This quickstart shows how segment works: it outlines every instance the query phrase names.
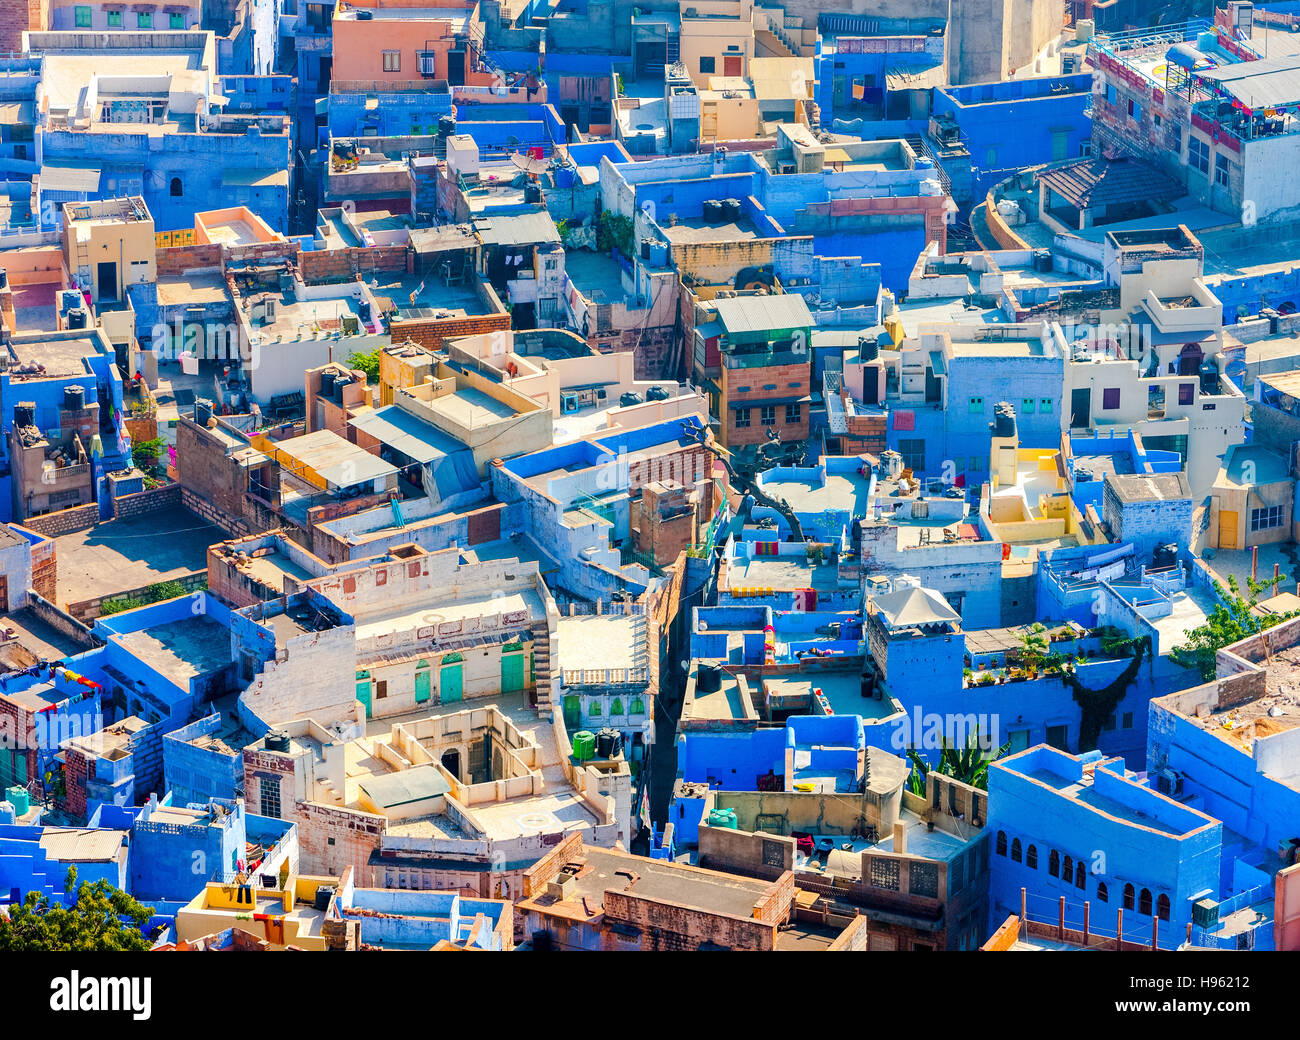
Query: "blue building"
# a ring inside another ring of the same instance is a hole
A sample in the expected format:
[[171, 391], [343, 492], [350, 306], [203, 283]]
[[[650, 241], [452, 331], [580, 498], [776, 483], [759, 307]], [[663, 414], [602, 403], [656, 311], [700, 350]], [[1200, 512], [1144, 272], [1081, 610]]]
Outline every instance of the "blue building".
[[1115, 937], [1121, 908], [1123, 939], [1150, 944], [1154, 928], [1160, 948], [1175, 948], [1184, 941], [1202, 899], [1217, 901], [1223, 888], [1221, 872], [1228, 835], [1220, 820], [1144, 785], [1117, 762], [1096, 751], [1079, 757], [1049, 747], [1036, 747], [993, 763], [989, 769], [989, 830], [995, 835], [989, 882], [994, 922], [1021, 911], [1021, 889], [1026, 889], [1026, 910], [1030, 918], [1056, 920], [1063, 901], [1067, 928], [1083, 929], [1086, 903], [1091, 934]]

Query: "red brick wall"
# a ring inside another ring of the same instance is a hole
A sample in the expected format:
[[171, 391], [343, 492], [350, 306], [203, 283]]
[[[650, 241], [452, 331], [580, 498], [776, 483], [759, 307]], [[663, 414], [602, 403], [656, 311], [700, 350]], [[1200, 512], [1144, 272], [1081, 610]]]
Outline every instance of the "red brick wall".
[[65, 803], [67, 811], [75, 817], [82, 818], [87, 815], [87, 804], [86, 783], [89, 771], [89, 762], [84, 754], [70, 747], [66, 752], [65, 771], [66, 794]]
[[[758, 368], [731, 369], [723, 368], [720, 378], [723, 401], [723, 442], [729, 447], [764, 443], [767, 439], [767, 432], [774, 429], [780, 433], [783, 442], [806, 439], [809, 435], [809, 401], [800, 402], [800, 419], [786, 423], [786, 405], [775, 404], [775, 424], [770, 426], [763, 426], [760, 408], [770, 399], [801, 398], [810, 394], [811, 367], [808, 362]], [[744, 403], [750, 410], [748, 427], [736, 427], [736, 410], [730, 405]], [[775, 384], [776, 390], [763, 390], [764, 385]], [[749, 387], [747, 391], [738, 390], [740, 386]], [[799, 384], [792, 388], [791, 383]]]
[[495, 331], [507, 331], [512, 327], [509, 313], [504, 313], [453, 319], [398, 320], [391, 323], [392, 342], [397, 343], [408, 339], [430, 350], [439, 350], [446, 339], [489, 333]]
[[[43, 794], [43, 783], [37, 773], [36, 736], [31, 714], [24, 708], [0, 695], [0, 733], [4, 734], [5, 739], [0, 742], [0, 749], [11, 750], [25, 749], [26, 773], [29, 784], [34, 779], [38, 781], [38, 788]], [[19, 746], [11, 748], [11, 742]]]
[[316, 284], [351, 281], [359, 274], [363, 275], [378, 272], [400, 273], [412, 270], [414, 253], [405, 245], [387, 245], [382, 246], [349, 248], [334, 250], [308, 251], [299, 255], [298, 261], [303, 279], [307, 284]]
[[46, 537], [55, 537], [88, 529], [99, 523], [99, 508], [97, 504], [91, 503], [29, 518], [23, 521], [23, 526]]
[[156, 249], [156, 259], [157, 273], [160, 277], [167, 275], [179, 275], [189, 270], [222, 266], [222, 255], [221, 246], [216, 244], [168, 247]]

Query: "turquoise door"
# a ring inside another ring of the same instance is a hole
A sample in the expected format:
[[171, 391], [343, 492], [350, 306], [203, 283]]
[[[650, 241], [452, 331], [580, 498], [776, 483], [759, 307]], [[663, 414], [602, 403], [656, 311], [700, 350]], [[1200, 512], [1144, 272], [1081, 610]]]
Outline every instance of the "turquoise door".
[[440, 671], [440, 702], [445, 703], [461, 701], [463, 697], [463, 665], [458, 663], [453, 665], [443, 665]]
[[524, 655], [520, 653], [504, 654], [501, 659], [501, 693], [511, 693], [520, 691], [525, 688], [524, 677]]
[[367, 719], [372, 716], [371, 695], [371, 683], [369, 679], [358, 680], [356, 686], [356, 699], [362, 702], [364, 706]]
[[420, 703], [429, 701], [431, 696], [431, 684], [429, 668], [423, 665], [415, 672], [415, 702]]

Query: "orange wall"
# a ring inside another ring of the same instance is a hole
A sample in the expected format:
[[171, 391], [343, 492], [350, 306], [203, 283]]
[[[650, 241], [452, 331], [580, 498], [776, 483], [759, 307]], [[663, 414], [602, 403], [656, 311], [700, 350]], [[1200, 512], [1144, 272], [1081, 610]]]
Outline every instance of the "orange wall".
[[[428, 50], [436, 53], [436, 78], [446, 79], [448, 75], [447, 56], [452, 44], [450, 23], [445, 20], [423, 19], [397, 23], [390, 21], [359, 21], [336, 18], [333, 24], [333, 64], [332, 79], [337, 80], [375, 80], [388, 82], [417, 80], [421, 78], [417, 52]], [[386, 50], [401, 51], [400, 70], [385, 72], [382, 54]]]

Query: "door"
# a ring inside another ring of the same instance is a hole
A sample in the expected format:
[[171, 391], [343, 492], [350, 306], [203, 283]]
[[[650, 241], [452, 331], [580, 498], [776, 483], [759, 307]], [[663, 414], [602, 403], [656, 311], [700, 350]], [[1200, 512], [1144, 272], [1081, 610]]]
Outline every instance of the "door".
[[118, 297], [117, 263], [113, 262], [99, 262], [97, 266], [98, 300], [116, 301]]
[[371, 683], [368, 678], [364, 680], [358, 680], [356, 686], [356, 698], [364, 705], [366, 718], [370, 718], [372, 714]]
[[8, 576], [0, 573], [0, 612], [7, 612], [9, 609], [8, 596]]
[[742, 56], [724, 56], [724, 76], [731, 77], [740, 77], [742, 74]]
[[1239, 515], [1237, 511], [1220, 510], [1219, 519], [1218, 548], [1223, 549], [1240, 549], [1238, 542], [1238, 529]]
[[1073, 389], [1071, 393], [1071, 428], [1087, 428], [1090, 422], [1090, 411], [1091, 387]]
[[522, 652], [502, 654], [501, 663], [501, 693], [511, 693], [521, 691], [525, 688], [524, 677], [524, 656]]
[[1054, 748], [1068, 752], [1067, 733], [1067, 726], [1062, 725], [1058, 726], [1049, 726], [1046, 731], [1047, 743]]
[[563, 708], [563, 715], [566, 728], [571, 733], [577, 729], [580, 724], [580, 703], [577, 695], [569, 694], [564, 697]]
[[459, 663], [448, 665], [443, 665], [440, 671], [440, 703], [457, 702], [463, 700], [463, 665]]
[[430, 672], [426, 664], [422, 662], [415, 673], [415, 703], [421, 703], [429, 701], [431, 696], [431, 681]]

